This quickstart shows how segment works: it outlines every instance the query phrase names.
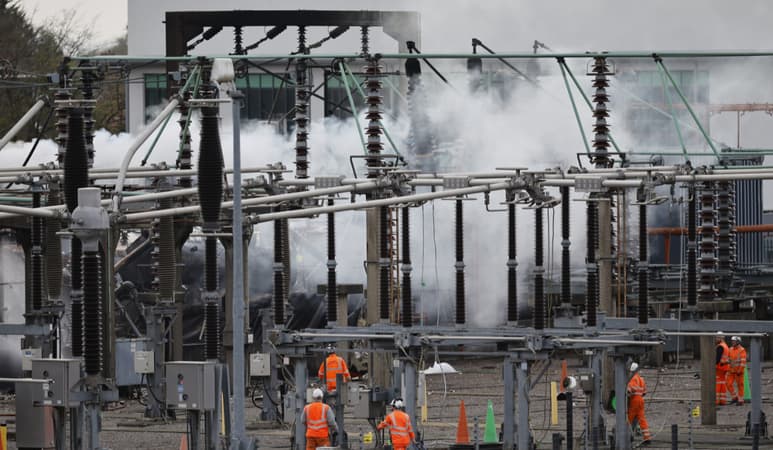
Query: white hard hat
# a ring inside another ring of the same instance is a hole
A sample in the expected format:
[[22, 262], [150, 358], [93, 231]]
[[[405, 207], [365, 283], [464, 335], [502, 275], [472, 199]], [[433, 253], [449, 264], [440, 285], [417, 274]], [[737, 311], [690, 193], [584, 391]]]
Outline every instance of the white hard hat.
[[400, 399], [396, 399], [393, 403], [393, 407], [398, 409], [402, 409], [404, 406], [404, 404], [402, 400]]
[[723, 336], [725, 334], [721, 331], [719, 331], [715, 334], [719, 337]]
[[731, 339], [731, 341], [735, 341], [740, 342], [741, 340], [742, 339], [738, 336], [732, 336]]
[[312, 394], [312, 398], [316, 400], [321, 400], [324, 396], [323, 392], [321, 389], [317, 388], [313, 390]]
[[639, 366], [636, 362], [632, 362], [629, 369], [631, 371], [629, 372], [634, 372], [638, 371], [639, 367]]

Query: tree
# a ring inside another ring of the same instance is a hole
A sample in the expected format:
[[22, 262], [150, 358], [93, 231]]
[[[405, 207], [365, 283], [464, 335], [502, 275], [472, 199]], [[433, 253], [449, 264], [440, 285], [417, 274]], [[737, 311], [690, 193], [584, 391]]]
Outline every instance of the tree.
[[[4, 132], [9, 129], [40, 96], [46, 93], [46, 79], [45, 74], [55, 71], [62, 59], [63, 54], [52, 34], [31, 25], [27, 17], [20, 7], [17, 1], [7, 0], [0, 0], [0, 68], [0, 130]], [[34, 126], [29, 126], [16, 135], [17, 139], [31, 139], [38, 133]]]

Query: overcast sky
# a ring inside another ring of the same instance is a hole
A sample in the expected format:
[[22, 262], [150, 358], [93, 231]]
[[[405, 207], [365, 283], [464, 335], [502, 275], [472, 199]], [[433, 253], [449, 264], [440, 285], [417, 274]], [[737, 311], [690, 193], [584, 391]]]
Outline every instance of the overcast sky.
[[[770, 32], [770, 19], [773, 15], [773, 2], [766, 0], [659, 0], [637, 1], [608, 0], [564, 1], [484, 0], [475, 1], [413, 0], [374, 1], [370, 0], [283, 1], [273, 0], [229, 0], [217, 2], [193, 0], [182, 2], [174, 0], [130, 0], [138, 5], [146, 5], [152, 10], [163, 4], [179, 10], [181, 4], [204, 9], [275, 9], [279, 8], [350, 9], [416, 9], [422, 13], [424, 51], [449, 51], [468, 50], [470, 37], [474, 36], [505, 50], [528, 50], [535, 38], [561, 50], [646, 49], [749, 49], [773, 48], [773, 36]], [[95, 39], [102, 44], [124, 34], [127, 24], [127, 0], [19, 0], [37, 23], [68, 9], [76, 9], [81, 23], [94, 25]], [[149, 17], [150, 22], [163, 19]]]

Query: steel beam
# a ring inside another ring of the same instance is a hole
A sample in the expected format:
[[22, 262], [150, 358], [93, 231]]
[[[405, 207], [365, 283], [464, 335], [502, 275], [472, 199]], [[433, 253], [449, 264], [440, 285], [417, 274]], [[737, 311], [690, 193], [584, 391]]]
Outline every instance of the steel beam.
[[514, 402], [515, 398], [514, 368], [513, 366], [514, 362], [511, 356], [506, 356], [504, 359], [503, 370], [504, 404], [503, 442], [504, 450], [513, 450], [514, 446], [515, 432], [514, 428], [515, 418], [515, 406]]
[[751, 399], [751, 429], [754, 437], [754, 433], [760, 433], [761, 423], [761, 401], [762, 397], [761, 384], [761, 340], [758, 338], [752, 338], [750, 347], [751, 369], [750, 377]]
[[525, 360], [515, 363], [516, 370], [515, 371], [517, 383], [517, 394], [518, 398], [517, 417], [518, 422], [517, 431], [517, 449], [529, 449], [530, 436], [529, 423], [529, 399], [528, 364]]
[[295, 362], [294, 370], [295, 386], [295, 403], [294, 407], [295, 411], [295, 450], [303, 450], [306, 448], [305, 443], [305, 427], [300, 419], [306, 402], [306, 391], [308, 371], [307, 368], [307, 363], [305, 358], [298, 358]]
[[41, 336], [48, 336], [51, 332], [50, 325], [30, 324], [22, 324], [0, 323], [0, 335], [18, 335]]
[[615, 444], [617, 449], [622, 449], [627, 448], [630, 444], [629, 429], [627, 421], [627, 383], [628, 379], [626, 371], [626, 364], [625, 358], [617, 355], [614, 359], [614, 365], [615, 405]]

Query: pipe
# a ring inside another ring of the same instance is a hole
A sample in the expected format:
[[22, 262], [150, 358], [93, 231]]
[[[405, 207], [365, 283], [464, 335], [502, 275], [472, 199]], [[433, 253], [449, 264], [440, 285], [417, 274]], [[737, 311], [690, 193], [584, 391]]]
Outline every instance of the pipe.
[[61, 214], [42, 207], [40, 208], [33, 208], [21, 207], [9, 205], [0, 205], [0, 212], [11, 213], [9, 214], [43, 218], [61, 218]]
[[465, 324], [466, 318], [465, 277], [464, 268], [465, 268], [464, 259], [463, 207], [462, 198], [457, 198], [455, 202], [455, 265], [456, 275], [455, 279], [456, 285], [456, 319], [455, 321], [457, 325], [461, 325]]
[[[253, 206], [264, 204], [270, 204], [315, 197], [320, 196], [327, 196], [339, 193], [361, 191], [375, 189], [379, 185], [373, 181], [359, 183], [355, 185], [339, 186], [328, 188], [322, 188], [311, 191], [306, 190], [302, 191], [248, 199], [242, 200], [242, 207]], [[195, 206], [181, 207], [168, 209], [129, 214], [125, 215], [126, 222], [134, 222], [161, 217], [170, 216], [182, 215], [199, 212], [201, 207], [197, 205]], [[221, 202], [221, 208], [229, 209], [233, 207], [233, 201]], [[132, 201], [143, 196], [125, 198], [124, 202]]]
[[165, 120], [167, 116], [173, 113], [179, 102], [179, 98], [172, 98], [168, 105], [160, 113], [140, 134], [127, 151], [122, 161], [121, 166], [114, 191], [112, 206], [112, 211], [119, 211], [121, 200], [121, 195], [123, 190], [128, 168], [134, 155], [141, 146], [150, 136]]
[[29, 121], [46, 105], [46, 101], [43, 99], [39, 99], [16, 123], [0, 140], [0, 150], [2, 150]]
[[507, 182], [494, 183], [483, 186], [475, 186], [463, 188], [449, 189], [441, 191], [371, 200], [365, 202], [344, 204], [337, 205], [330, 207], [318, 207], [299, 210], [288, 211], [269, 213], [257, 215], [252, 219], [253, 223], [273, 221], [282, 218], [291, 218], [306, 217], [331, 212], [365, 209], [374, 207], [385, 206], [415, 202], [419, 202], [443, 198], [450, 198], [475, 193], [488, 192], [516, 188], [513, 183]]

